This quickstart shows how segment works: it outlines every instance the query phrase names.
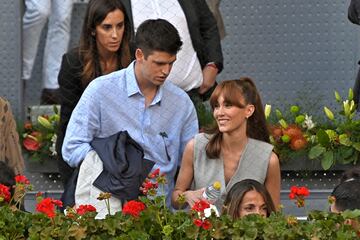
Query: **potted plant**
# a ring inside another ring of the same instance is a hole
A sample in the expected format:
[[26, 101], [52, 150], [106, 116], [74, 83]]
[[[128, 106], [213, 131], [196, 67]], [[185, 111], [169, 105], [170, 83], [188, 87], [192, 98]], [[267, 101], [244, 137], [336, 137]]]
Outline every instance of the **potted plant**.
[[37, 117], [35, 122], [27, 121], [20, 130], [20, 134], [22, 146], [24, 151], [26, 167], [28, 171], [33, 172], [57, 172], [57, 164], [55, 158], [57, 154], [55, 147], [57, 136], [57, 131], [60, 119], [58, 107], [53, 105], [53, 111], [50, 115], [44, 114], [37, 116]]
[[355, 119], [356, 110], [356, 106], [353, 99], [353, 93], [352, 89], [349, 89], [348, 97], [344, 101], [336, 90], [335, 95], [336, 102], [340, 105], [340, 109], [335, 116], [332, 111], [328, 107], [324, 107], [324, 111], [328, 119], [328, 123], [316, 132], [316, 143], [310, 150], [308, 155], [310, 159], [320, 159], [323, 169], [327, 170], [337, 164], [346, 165], [350, 164], [354, 165], [358, 163], [360, 148], [360, 120]]

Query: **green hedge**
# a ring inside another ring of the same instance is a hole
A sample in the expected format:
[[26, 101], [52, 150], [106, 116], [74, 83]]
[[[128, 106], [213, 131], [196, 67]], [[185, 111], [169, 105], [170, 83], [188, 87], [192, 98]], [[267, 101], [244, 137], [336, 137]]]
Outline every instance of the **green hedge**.
[[100, 239], [193, 239], [315, 239], [357, 239], [357, 233], [350, 225], [344, 224], [345, 219], [358, 218], [360, 215], [359, 211], [346, 212], [339, 214], [315, 211], [310, 213], [307, 221], [297, 221], [295, 217], [285, 216], [280, 213], [273, 214], [268, 219], [255, 215], [251, 215], [237, 221], [233, 221], [226, 216], [217, 217], [213, 216], [206, 219], [212, 224], [207, 230], [194, 224], [194, 219], [198, 218], [198, 214], [180, 211], [172, 214], [168, 209], [151, 205], [141, 212], [139, 217], [134, 217], [130, 215], [125, 215], [120, 212], [100, 220], [94, 219], [96, 213], [92, 212], [79, 216], [75, 214], [68, 216], [58, 213], [54, 218], [50, 218], [43, 214], [38, 213], [34, 214], [11, 209], [8, 205], [0, 208], [0, 239]]

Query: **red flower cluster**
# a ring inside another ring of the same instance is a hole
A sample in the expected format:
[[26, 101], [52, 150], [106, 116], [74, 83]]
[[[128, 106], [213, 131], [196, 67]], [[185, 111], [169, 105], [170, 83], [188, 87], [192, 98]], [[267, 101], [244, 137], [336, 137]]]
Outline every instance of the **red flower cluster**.
[[34, 131], [33, 132], [26, 136], [24, 140], [23, 141], [23, 145], [26, 150], [31, 151], [38, 151], [41, 145], [39, 139], [41, 138], [42, 134], [40, 132]]
[[145, 195], [149, 194], [150, 195], [156, 195], [156, 190], [158, 187], [158, 183], [156, 182], [154, 183], [149, 180], [150, 179], [145, 179], [145, 180], [142, 185], [142, 193]]
[[140, 212], [142, 212], [146, 207], [144, 203], [140, 201], [132, 200], [126, 203], [125, 203], [122, 209], [122, 213], [125, 215], [130, 215], [134, 217], [139, 217]]
[[30, 182], [27, 178], [26, 176], [22, 175], [18, 175], [14, 177], [16, 178], [15, 179], [16, 183], [21, 184], [29, 185], [30, 183]]
[[204, 210], [210, 207], [210, 203], [206, 200], [202, 199], [196, 202], [195, 203], [192, 208], [193, 211], [197, 212], [197, 216], [193, 221], [193, 222], [196, 226], [201, 227], [205, 230], [208, 230], [211, 226], [211, 222], [205, 218]]
[[97, 211], [95, 207], [91, 205], [81, 205], [76, 209], [76, 213], [79, 215], [83, 215], [88, 212], [95, 212]]
[[165, 174], [161, 174], [160, 176], [160, 169], [158, 168], [151, 173], [150, 173], [143, 183], [142, 186], [141, 190], [144, 195], [156, 196], [154, 195], [156, 195], [159, 184], [166, 184], [166, 179]]
[[160, 170], [158, 167], [157, 169], [153, 171], [153, 172], [149, 174], [149, 178], [152, 179], [153, 179], [159, 176], [160, 172]]
[[197, 226], [200, 227], [201, 227], [205, 230], [208, 230], [211, 226], [211, 222], [205, 219], [205, 220], [198, 219], [194, 219], [193, 223]]
[[192, 210], [196, 211], [197, 212], [203, 213], [205, 209], [209, 208], [210, 207], [210, 203], [206, 200], [202, 199], [196, 202], [195, 203], [192, 208]]
[[51, 218], [55, 217], [55, 206], [62, 207], [63, 205], [61, 201], [52, 199], [53, 198], [46, 198], [44, 199], [43, 199], [37, 204], [36, 209], [38, 212], [46, 214], [49, 218]]
[[0, 202], [4, 201], [8, 203], [9, 201], [10, 203], [11, 196], [10, 189], [11, 188], [5, 185], [1, 184], [0, 185]]
[[299, 187], [293, 186], [290, 188], [290, 192], [289, 197], [291, 199], [296, 199], [296, 203], [297, 207], [304, 207], [305, 205], [305, 197], [309, 196], [310, 194], [308, 188], [304, 187]]

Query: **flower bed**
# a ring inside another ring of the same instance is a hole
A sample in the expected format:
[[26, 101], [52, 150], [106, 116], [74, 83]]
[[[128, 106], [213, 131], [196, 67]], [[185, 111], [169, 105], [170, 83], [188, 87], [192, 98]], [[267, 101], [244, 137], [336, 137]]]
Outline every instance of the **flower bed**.
[[[43, 198], [41, 193], [37, 194], [36, 214], [19, 211], [21, 201], [26, 191], [32, 189], [31, 185], [25, 176], [16, 176], [15, 194], [10, 194], [10, 187], [0, 184], [0, 239], [112, 239], [257, 239], [356, 239], [360, 234], [350, 226], [344, 222], [348, 219], [360, 218], [360, 210], [348, 211], [339, 214], [315, 211], [311, 212], [306, 221], [298, 221], [294, 216], [286, 216], [280, 212], [271, 214], [268, 218], [257, 215], [249, 215], [237, 220], [232, 220], [228, 215], [217, 216], [213, 210], [211, 214], [204, 213], [210, 205], [204, 200], [197, 202], [190, 211], [180, 211], [172, 212], [165, 206], [165, 196], [156, 196], [156, 191], [165, 184], [163, 176], [158, 170], [149, 175], [149, 179], [143, 184], [143, 191], [148, 195], [135, 200], [131, 200], [124, 204], [122, 212], [118, 212], [113, 215], [108, 214], [105, 219], [95, 219], [96, 209], [90, 205], [81, 205], [75, 208], [67, 208], [66, 214], [59, 213], [55, 207], [62, 207], [62, 201], [50, 198]], [[309, 194], [309, 190], [304, 187], [298, 187], [292, 186], [289, 196], [298, 207], [304, 207], [305, 199]], [[102, 193], [98, 199], [103, 200], [109, 210], [109, 199], [112, 194]], [[155, 184], [147, 184], [153, 180]]]

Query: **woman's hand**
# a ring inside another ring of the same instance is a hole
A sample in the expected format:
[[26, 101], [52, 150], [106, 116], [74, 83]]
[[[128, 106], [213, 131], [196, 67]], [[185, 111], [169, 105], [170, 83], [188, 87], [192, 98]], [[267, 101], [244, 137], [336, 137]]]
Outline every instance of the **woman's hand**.
[[203, 199], [203, 193], [205, 189], [206, 188], [200, 188], [202, 189], [194, 190], [195, 191], [189, 190], [184, 192], [183, 194], [187, 203], [189, 204], [190, 208], [195, 204], [195, 202], [199, 201], [199, 200]]

